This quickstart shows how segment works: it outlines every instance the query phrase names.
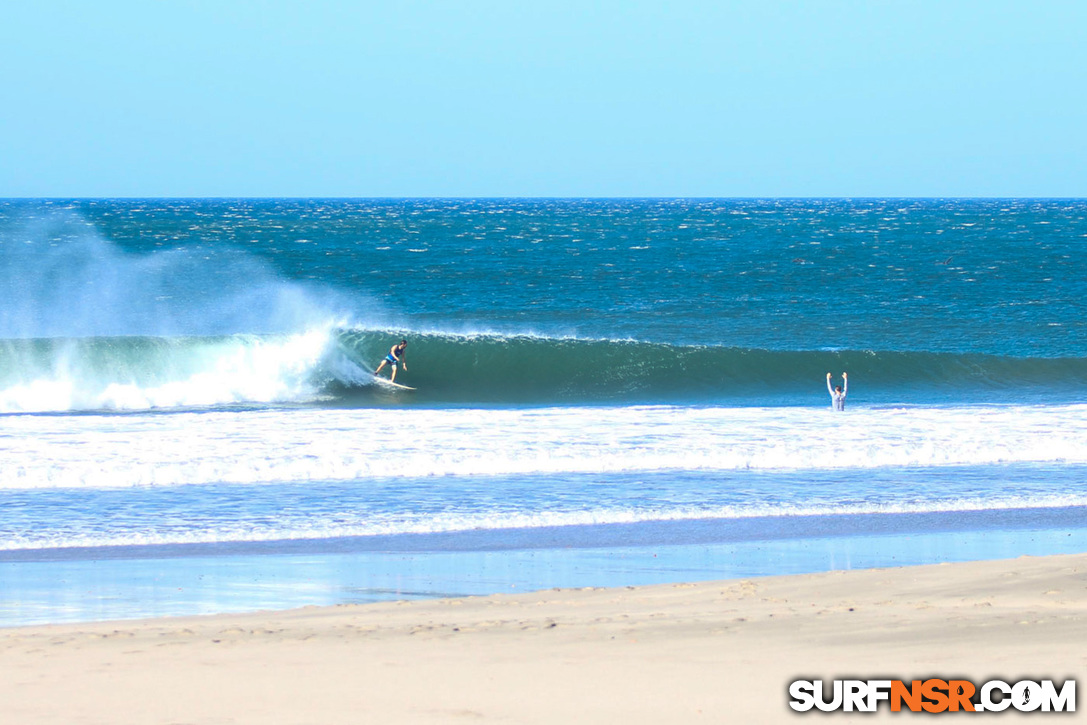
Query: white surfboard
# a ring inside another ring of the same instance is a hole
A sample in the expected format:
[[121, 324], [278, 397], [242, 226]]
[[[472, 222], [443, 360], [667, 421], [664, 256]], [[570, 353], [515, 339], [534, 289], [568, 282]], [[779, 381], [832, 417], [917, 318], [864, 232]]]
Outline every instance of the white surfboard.
[[381, 377], [375, 376], [375, 380], [376, 380], [381, 384], [386, 386], [390, 386], [394, 388], [406, 390], [416, 390], [415, 388], [408, 386], [403, 385], [387, 379]]

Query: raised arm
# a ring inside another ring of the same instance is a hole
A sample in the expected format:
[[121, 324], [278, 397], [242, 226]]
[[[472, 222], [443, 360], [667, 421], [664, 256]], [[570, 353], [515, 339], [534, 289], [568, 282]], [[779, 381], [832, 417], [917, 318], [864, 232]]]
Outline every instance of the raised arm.
[[843, 398], [847, 395], [848, 391], [848, 377], [846, 372], [843, 372], [843, 385], [842, 396]]
[[826, 376], [826, 381], [828, 392], [832, 397], [835, 394], [832, 385], [832, 375], [829, 371]]

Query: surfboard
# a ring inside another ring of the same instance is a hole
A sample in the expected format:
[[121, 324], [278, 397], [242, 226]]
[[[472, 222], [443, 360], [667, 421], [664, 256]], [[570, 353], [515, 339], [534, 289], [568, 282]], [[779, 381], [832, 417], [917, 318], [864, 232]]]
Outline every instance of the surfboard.
[[416, 390], [415, 388], [408, 386], [396, 383], [390, 380], [380, 377], [375, 376], [375, 380], [377, 380], [380, 384], [391, 387], [404, 390]]

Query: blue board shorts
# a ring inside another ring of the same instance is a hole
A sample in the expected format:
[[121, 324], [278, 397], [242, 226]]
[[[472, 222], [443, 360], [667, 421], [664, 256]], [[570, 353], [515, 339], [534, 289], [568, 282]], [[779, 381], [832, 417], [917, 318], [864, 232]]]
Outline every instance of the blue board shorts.
[[386, 356], [386, 361], [390, 363], [395, 367], [398, 363], [398, 360], [395, 358], [390, 354]]

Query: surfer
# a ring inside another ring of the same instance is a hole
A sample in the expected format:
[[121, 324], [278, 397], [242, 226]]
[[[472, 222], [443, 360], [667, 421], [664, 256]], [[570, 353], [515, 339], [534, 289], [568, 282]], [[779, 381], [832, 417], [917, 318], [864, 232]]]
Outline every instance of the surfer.
[[845, 400], [848, 389], [848, 380], [847, 373], [843, 372], [843, 386], [832, 386], [832, 375], [829, 371], [826, 376], [827, 384], [827, 389], [831, 396], [833, 409], [837, 411], [844, 411], [845, 407]]
[[388, 363], [391, 367], [391, 372], [390, 381], [395, 382], [398, 364], [403, 365], [405, 371], [407, 370], [406, 363], [403, 358], [407, 341], [402, 339], [399, 343], [391, 348], [389, 354], [383, 359], [374, 373], [375, 377]]

